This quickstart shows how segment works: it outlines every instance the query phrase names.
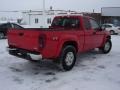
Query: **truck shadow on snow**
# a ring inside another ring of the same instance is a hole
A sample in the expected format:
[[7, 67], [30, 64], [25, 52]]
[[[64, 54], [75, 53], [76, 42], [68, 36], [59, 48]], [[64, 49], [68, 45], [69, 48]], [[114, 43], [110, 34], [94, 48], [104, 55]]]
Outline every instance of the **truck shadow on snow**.
[[[76, 73], [76, 71], [85, 71], [89, 70], [91, 66], [96, 64], [98, 58], [102, 57], [104, 55], [99, 52], [95, 50], [93, 50], [91, 51], [86, 53], [80, 54], [77, 56], [77, 61], [75, 66], [70, 72], [66, 72], [64, 73], [56, 64], [49, 60], [42, 61], [35, 63], [37, 62], [31, 62], [26, 60], [20, 59], [22, 61], [18, 62], [15, 62], [10, 65], [9, 68], [13, 74], [14, 72], [15, 74], [15, 76], [12, 76], [13, 80], [14, 81], [18, 83], [18, 84], [22, 84], [24, 83], [26, 79], [24, 78], [26, 77], [30, 79], [34, 82], [35, 81], [31, 79], [34, 78], [36, 78], [40, 80], [40, 82], [44, 83], [42, 82], [50, 83], [54, 81], [59, 80], [58, 75], [61, 74], [67, 75], [71, 73]], [[98, 66], [95, 68], [99, 68], [103, 69], [106, 67], [102, 66]], [[94, 70], [93, 70], [89, 73], [94, 73]]]
[[86, 61], [90, 61], [91, 62], [104, 55], [105, 54], [103, 54], [97, 49], [93, 50], [92, 50], [88, 52], [79, 54], [77, 56], [77, 60], [76, 64], [81, 65], [82, 63], [82, 62]]
[[55, 73], [50, 72], [53, 71], [59, 72], [60, 70], [58, 66], [53, 63], [49, 61], [41, 61], [34, 63], [36, 62], [30, 62], [25, 60], [24, 62], [15, 63], [8, 68], [13, 72], [18, 73], [26, 72], [30, 75], [36, 75], [41, 73], [45, 75], [55, 75]]
[[[58, 66], [58, 65], [49, 60], [42, 61], [36, 62], [32, 62], [25, 60], [23, 62], [15, 63], [8, 68], [13, 72], [19, 73], [26, 72], [30, 75], [36, 75], [40, 74], [49, 75], [56, 75], [54, 74], [58, 72], [62, 72], [62, 71]], [[104, 55], [99, 52], [95, 50], [93, 50], [91, 51], [86, 53], [78, 54], [77, 59], [77, 61], [75, 67], [77, 67], [76, 69], [80, 67], [80, 68], [83, 67], [88, 66], [84, 64], [84, 62], [89, 61], [91, 64], [92, 62], [93, 61], [97, 59], [97, 58], [103, 56], [101, 55]]]
[[56, 77], [56, 73], [61, 71], [60, 70], [54, 63], [53, 63], [49, 61], [41, 61], [37, 63], [33, 63], [25, 60], [26, 61], [21, 62], [17, 63], [19, 62], [13, 64], [9, 66], [9, 70], [10, 69], [12, 73], [13, 73], [15, 74], [11, 77], [13, 80], [13, 81], [19, 84], [24, 84], [22, 83], [26, 82], [26, 78], [25, 77], [29, 78], [33, 83], [35, 80], [35, 78], [39, 79], [41, 83], [42, 82], [50, 83], [59, 79]]

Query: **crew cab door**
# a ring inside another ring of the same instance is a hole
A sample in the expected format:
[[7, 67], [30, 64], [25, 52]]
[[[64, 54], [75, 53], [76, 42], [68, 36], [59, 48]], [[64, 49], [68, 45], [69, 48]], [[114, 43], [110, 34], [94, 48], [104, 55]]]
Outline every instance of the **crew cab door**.
[[94, 40], [93, 42], [94, 38], [93, 35], [94, 37], [94, 31], [91, 26], [89, 18], [85, 17], [83, 17], [83, 21], [84, 31], [84, 51], [87, 51], [94, 48]]
[[93, 48], [97, 48], [100, 47], [103, 42], [104, 34], [104, 30], [103, 32], [99, 25], [94, 19], [90, 18], [90, 22], [93, 32], [93, 37], [92, 35], [93, 39]]

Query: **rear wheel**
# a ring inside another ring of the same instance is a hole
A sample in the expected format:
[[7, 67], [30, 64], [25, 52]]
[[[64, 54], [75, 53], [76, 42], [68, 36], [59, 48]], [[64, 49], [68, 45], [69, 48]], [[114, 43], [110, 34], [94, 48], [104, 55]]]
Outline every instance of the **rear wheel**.
[[107, 40], [103, 47], [101, 48], [100, 48], [104, 54], [105, 54], [109, 53], [112, 47], [112, 43], [111, 40]]
[[67, 47], [63, 48], [60, 58], [60, 64], [63, 70], [67, 71], [71, 70], [74, 66], [76, 61], [76, 48], [75, 50], [74, 46], [68, 45], [70, 46], [65, 46]]

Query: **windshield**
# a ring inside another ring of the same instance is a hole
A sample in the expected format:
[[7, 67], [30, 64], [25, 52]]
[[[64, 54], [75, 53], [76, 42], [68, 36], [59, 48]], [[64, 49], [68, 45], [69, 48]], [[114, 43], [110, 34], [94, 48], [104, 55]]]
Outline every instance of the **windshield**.
[[64, 17], [62, 18], [57, 18], [53, 20], [52, 26], [55, 27], [53, 26], [62, 27], [79, 27], [79, 19], [73, 18]]

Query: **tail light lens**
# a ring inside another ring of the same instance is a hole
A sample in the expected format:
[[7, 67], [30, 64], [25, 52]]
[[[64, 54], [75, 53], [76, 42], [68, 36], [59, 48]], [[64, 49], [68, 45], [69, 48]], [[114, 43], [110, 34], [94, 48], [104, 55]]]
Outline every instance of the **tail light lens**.
[[39, 44], [40, 48], [44, 48], [46, 43], [46, 35], [43, 34], [39, 36]]

